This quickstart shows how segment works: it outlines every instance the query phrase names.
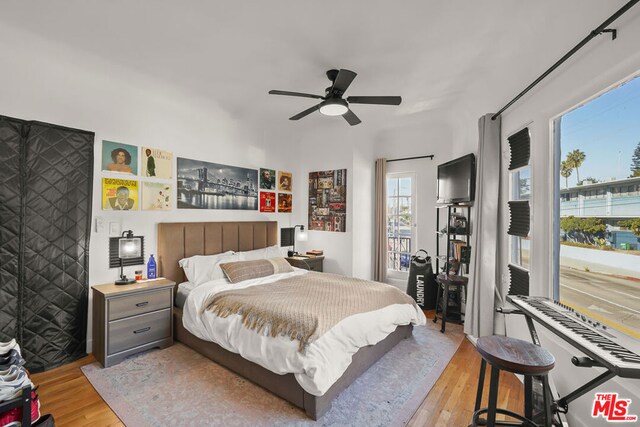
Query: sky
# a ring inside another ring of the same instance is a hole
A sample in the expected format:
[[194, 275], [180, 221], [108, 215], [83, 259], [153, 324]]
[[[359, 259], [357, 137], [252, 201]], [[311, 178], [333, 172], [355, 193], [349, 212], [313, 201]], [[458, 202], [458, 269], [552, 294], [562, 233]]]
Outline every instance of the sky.
[[[586, 154], [586, 158], [579, 170], [580, 179], [592, 177], [598, 180], [605, 180], [610, 178], [623, 179], [631, 176], [630, 168], [633, 152], [640, 142], [640, 76], [622, 85], [609, 91], [586, 104], [564, 115], [561, 120], [561, 160], [565, 159], [568, 152], [578, 148]], [[575, 186], [578, 177], [575, 170], [568, 180], [570, 186]], [[565, 188], [565, 179], [561, 178], [561, 188]]]

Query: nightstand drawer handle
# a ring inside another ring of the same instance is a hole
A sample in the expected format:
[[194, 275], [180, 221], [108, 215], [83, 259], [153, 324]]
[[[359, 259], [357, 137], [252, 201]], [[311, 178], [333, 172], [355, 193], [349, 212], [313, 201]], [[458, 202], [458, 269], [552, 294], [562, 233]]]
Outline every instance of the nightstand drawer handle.
[[147, 328], [143, 328], [138, 330], [133, 331], [134, 335], [135, 334], [146, 332], [150, 330], [152, 328], [150, 327], [145, 327]]
[[150, 303], [147, 301], [145, 302], [137, 303], [136, 306], [138, 307], [142, 307], [147, 305]]

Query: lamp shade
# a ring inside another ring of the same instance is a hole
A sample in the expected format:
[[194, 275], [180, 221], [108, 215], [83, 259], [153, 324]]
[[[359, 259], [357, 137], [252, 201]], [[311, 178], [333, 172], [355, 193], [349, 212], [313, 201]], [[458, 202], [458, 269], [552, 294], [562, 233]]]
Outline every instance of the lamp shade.
[[306, 230], [302, 229], [298, 232], [296, 239], [298, 241], [307, 241], [308, 239], [308, 235]]
[[141, 249], [142, 245], [141, 243], [141, 239], [136, 237], [137, 238], [123, 238], [119, 239], [119, 257], [123, 259], [136, 258], [141, 256]]

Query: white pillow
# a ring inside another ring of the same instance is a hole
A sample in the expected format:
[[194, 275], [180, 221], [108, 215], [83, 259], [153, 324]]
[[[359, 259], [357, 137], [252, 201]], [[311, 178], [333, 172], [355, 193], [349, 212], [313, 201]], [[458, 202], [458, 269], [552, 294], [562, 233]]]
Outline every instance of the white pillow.
[[239, 261], [240, 257], [232, 251], [229, 251], [221, 254], [202, 256], [198, 255], [183, 259], [179, 261], [179, 265], [183, 268], [188, 281], [197, 286], [209, 281], [224, 278], [226, 278], [219, 265], [221, 263]]
[[240, 255], [240, 261], [248, 261], [278, 257], [282, 257], [283, 255], [282, 249], [279, 246], [276, 245], [265, 248], [248, 251], [239, 252], [236, 254]]

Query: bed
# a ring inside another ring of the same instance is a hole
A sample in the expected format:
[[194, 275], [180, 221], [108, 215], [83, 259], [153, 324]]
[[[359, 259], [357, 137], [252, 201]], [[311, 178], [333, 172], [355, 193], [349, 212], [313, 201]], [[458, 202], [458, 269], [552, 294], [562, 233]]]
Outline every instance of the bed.
[[[215, 343], [198, 337], [185, 328], [183, 324], [183, 311], [177, 307], [174, 311], [174, 323], [175, 339], [214, 361], [304, 410], [309, 417], [316, 420], [329, 410], [333, 399], [380, 358], [403, 339], [412, 336], [412, 324], [400, 326], [376, 344], [362, 347], [353, 355], [351, 362], [339, 379], [320, 396], [312, 394], [305, 390], [292, 373], [277, 374]], [[230, 251], [249, 251], [268, 247], [277, 244], [278, 225], [274, 220], [264, 222], [210, 222], [188, 223], [159, 223], [158, 228], [158, 270], [160, 275], [178, 283], [185, 283], [185, 275], [178, 263], [181, 259], [197, 255], [212, 255]], [[184, 300], [185, 295], [181, 295], [177, 298]]]

